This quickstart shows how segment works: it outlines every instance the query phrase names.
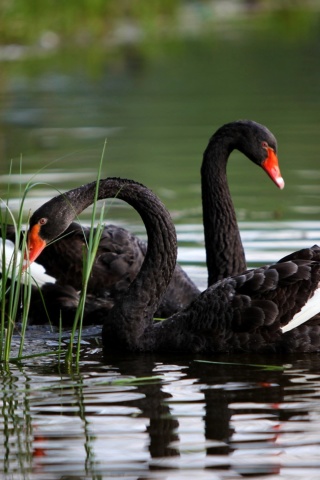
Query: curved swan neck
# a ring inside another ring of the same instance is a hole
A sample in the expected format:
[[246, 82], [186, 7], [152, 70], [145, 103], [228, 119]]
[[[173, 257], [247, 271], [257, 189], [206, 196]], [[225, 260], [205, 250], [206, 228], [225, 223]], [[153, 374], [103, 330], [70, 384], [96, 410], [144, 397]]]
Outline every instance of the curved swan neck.
[[[139, 273], [128, 289], [127, 293], [116, 301], [115, 305], [111, 311], [106, 313], [106, 319], [103, 330], [103, 337], [104, 345], [112, 347], [115, 340], [127, 348], [134, 349], [139, 349], [139, 341], [147, 326], [152, 324], [154, 314], [162, 297], [166, 290], [172, 276], [176, 263], [177, 249], [175, 229], [170, 216], [164, 206], [156, 196], [144, 186], [128, 180], [109, 178], [100, 181], [98, 196], [99, 199], [114, 197], [125, 201], [137, 210], [143, 220], [148, 236], [148, 247], [145, 259]], [[73, 205], [78, 199], [84, 208], [92, 203], [96, 186], [95, 182], [82, 188], [82, 193], [77, 188], [68, 194], [68, 199]]]
[[[98, 200], [110, 198], [117, 198], [126, 202], [132, 206], [139, 214], [146, 228], [148, 239], [148, 248], [145, 263], [140, 273], [137, 278], [148, 272], [148, 274], [154, 273], [155, 281], [161, 277], [161, 280], [166, 282], [170, 280], [172, 272], [175, 266], [177, 249], [175, 229], [169, 213], [163, 204], [151, 191], [141, 184], [130, 180], [118, 178], [109, 178], [100, 180], [98, 195]], [[96, 186], [96, 182], [91, 183], [70, 191], [62, 196], [68, 209], [73, 212], [73, 218], [94, 202]], [[147, 268], [152, 261], [152, 270]]]
[[203, 216], [208, 275], [208, 286], [223, 278], [240, 272], [246, 269], [246, 262], [235, 212], [228, 185], [226, 171], [228, 158], [231, 152], [239, 146], [239, 135], [236, 128], [229, 125], [221, 128], [212, 136], [204, 153], [201, 171]]

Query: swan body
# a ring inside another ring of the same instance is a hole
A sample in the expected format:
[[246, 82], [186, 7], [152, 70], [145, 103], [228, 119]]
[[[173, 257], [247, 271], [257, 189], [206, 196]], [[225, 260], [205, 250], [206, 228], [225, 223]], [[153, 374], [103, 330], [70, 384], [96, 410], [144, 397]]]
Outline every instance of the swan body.
[[[30, 220], [28, 245], [31, 254], [35, 232], [46, 241], [50, 241], [65, 230], [77, 214], [92, 203], [97, 188], [99, 198], [117, 197], [131, 204], [140, 215], [146, 227], [148, 238], [148, 249], [140, 271], [123, 296], [117, 300], [111, 309], [102, 307], [94, 312], [98, 321], [103, 320], [102, 337], [105, 351], [166, 352], [213, 353], [224, 352], [251, 352], [318, 351], [320, 347], [320, 321], [305, 323], [290, 330], [287, 326], [318, 292], [320, 279], [320, 248], [316, 246], [293, 253], [273, 265], [245, 271], [238, 275], [219, 280], [196, 298], [190, 305], [162, 322], [153, 322], [153, 316], [167, 288], [175, 268], [177, 249], [175, 229], [169, 214], [158, 198], [144, 186], [133, 181], [115, 178], [102, 179], [97, 187], [96, 182], [79, 187], [51, 200], [34, 212]], [[311, 308], [311, 315], [316, 311]], [[288, 329], [284, 334], [282, 329]]]
[[[320, 270], [320, 249], [316, 246], [309, 250], [314, 253], [313, 260], [296, 259], [253, 270], [249, 270], [240, 275], [223, 279], [208, 289], [188, 307], [179, 312], [166, 321], [156, 325], [148, 330], [144, 339], [144, 350], [152, 350], [155, 344], [158, 351], [174, 351], [198, 353], [251, 352], [268, 353], [300, 351], [311, 352], [320, 350], [320, 317], [316, 324], [307, 322], [320, 312], [320, 304], [315, 308], [309, 308], [310, 303], [314, 306], [319, 294]], [[296, 322], [300, 309], [304, 310], [303, 325]]]
[[[136, 276], [142, 265], [147, 249], [147, 245], [137, 237], [121, 227], [107, 224], [103, 229], [88, 286], [88, 293], [92, 295], [92, 299], [96, 298], [107, 301], [107, 305], [111, 307], [115, 298], [122, 295]], [[77, 291], [82, 289], [82, 276], [83, 250], [89, 240], [90, 228], [81, 226], [73, 221], [64, 232], [64, 237], [57, 242], [53, 243], [43, 250], [38, 260], [45, 268], [48, 273], [57, 279], [57, 283], [62, 286], [71, 286]], [[157, 311], [155, 316], [164, 318], [179, 310], [185, 306], [199, 294], [199, 290], [177, 263], [172, 279]]]

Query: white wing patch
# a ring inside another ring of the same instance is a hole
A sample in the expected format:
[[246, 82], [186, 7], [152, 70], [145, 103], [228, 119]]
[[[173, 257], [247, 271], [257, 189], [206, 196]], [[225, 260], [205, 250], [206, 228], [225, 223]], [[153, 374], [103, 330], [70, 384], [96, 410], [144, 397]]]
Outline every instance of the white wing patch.
[[[55, 283], [56, 279], [46, 274], [43, 266], [37, 263], [32, 263], [29, 268], [27, 274], [31, 276], [31, 284], [41, 287], [45, 283]], [[9, 279], [11, 278], [12, 272], [12, 266], [14, 251], [14, 244], [9, 240], [5, 240], [5, 268], [8, 272]], [[3, 269], [3, 240], [4, 239], [0, 238], [0, 264], [1, 272]], [[17, 272], [21, 261], [21, 252], [17, 250], [16, 263], [16, 270]], [[26, 277], [26, 273], [23, 273], [21, 280], [23, 284], [27, 281]]]
[[304, 323], [314, 316], [320, 312], [320, 284], [319, 284], [313, 295], [296, 315], [292, 319], [288, 324], [281, 328], [282, 332], [283, 333], [287, 332], [300, 325]]

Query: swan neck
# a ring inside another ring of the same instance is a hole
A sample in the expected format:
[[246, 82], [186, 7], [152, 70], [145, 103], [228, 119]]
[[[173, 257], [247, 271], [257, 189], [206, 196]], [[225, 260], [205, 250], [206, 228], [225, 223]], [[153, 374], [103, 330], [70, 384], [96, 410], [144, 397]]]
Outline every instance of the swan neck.
[[235, 138], [231, 135], [223, 135], [218, 133], [211, 138], [207, 148], [204, 153], [201, 171], [202, 193], [203, 218], [208, 275], [208, 286], [225, 277], [236, 274], [246, 269], [246, 263], [235, 211], [230, 192], [227, 180], [227, 164], [230, 154], [236, 147]]
[[98, 199], [114, 197], [125, 201], [133, 207], [139, 213], [147, 231], [148, 241], [147, 253], [139, 274], [129, 287], [126, 293], [117, 301], [112, 309], [108, 314], [103, 329], [103, 336], [104, 346], [114, 348], [116, 342], [121, 344], [125, 347], [135, 350], [141, 348], [141, 339], [147, 327], [152, 324], [154, 315], [171, 279], [175, 267], [177, 254], [176, 233], [170, 215], [158, 198], [144, 186], [128, 180], [116, 179], [100, 180]]

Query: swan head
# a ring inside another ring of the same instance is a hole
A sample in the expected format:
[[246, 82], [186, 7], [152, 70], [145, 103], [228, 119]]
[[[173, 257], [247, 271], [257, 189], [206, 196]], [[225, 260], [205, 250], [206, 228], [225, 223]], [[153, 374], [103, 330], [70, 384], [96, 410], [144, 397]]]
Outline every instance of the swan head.
[[283, 189], [285, 185], [284, 180], [281, 174], [279, 164], [277, 153], [277, 141], [275, 137], [269, 129], [263, 125], [251, 120], [240, 120], [226, 125], [219, 130], [223, 131], [226, 128], [226, 136], [232, 137], [232, 141], [231, 148], [236, 148], [249, 158], [252, 161], [263, 169], [277, 186], [278, 188]]
[[68, 227], [76, 215], [70, 202], [62, 195], [53, 198], [34, 212], [29, 221], [29, 229], [27, 235], [27, 247], [24, 262], [24, 270], [33, 262], [34, 262], [48, 244], [64, 232]]

